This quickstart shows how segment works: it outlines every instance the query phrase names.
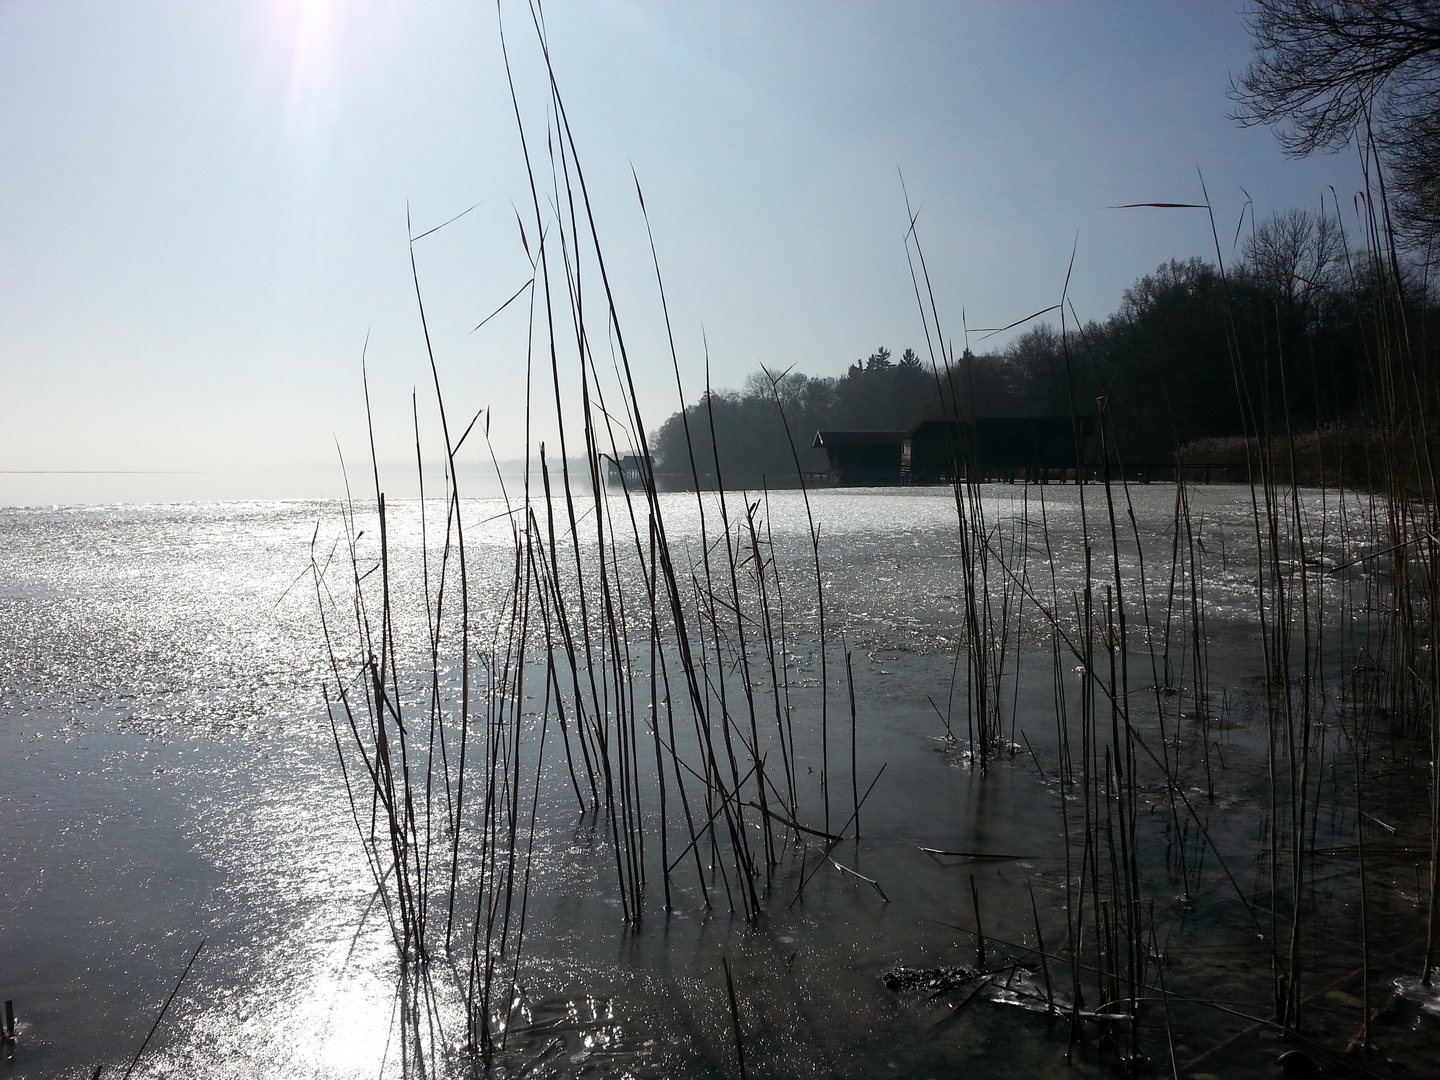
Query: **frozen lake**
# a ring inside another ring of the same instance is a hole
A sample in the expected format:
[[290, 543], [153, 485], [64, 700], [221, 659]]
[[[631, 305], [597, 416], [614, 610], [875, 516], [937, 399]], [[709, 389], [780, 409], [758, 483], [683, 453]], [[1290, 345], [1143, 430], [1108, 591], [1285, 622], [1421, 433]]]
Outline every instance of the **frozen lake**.
[[[1069, 1001], [1074, 885], [1117, 855], [1083, 789], [1104, 800], [1104, 753], [1081, 739], [1110, 739], [1112, 703], [1090, 692], [1077, 643], [1114, 641], [1123, 607], [1126, 672], [1120, 677], [1133, 775], [1119, 798], [1133, 825], [1138, 960], [1174, 999], [1146, 1016], [1148, 1051], [1165, 1023], [1184, 1065], [1247, 1024], [1193, 1001], [1225, 999], [1243, 1016], [1273, 1008], [1266, 935], [1287, 919], [1264, 853], [1273, 803], [1259, 606], [1277, 575], [1317, 611], [1314, 729], [1308, 851], [1354, 846], [1359, 816], [1421, 824], [1424, 778], [1400, 747], [1366, 746], [1375, 783], [1359, 806], [1350, 781], [1360, 732], [1346, 725], [1347, 677], [1365, 651], [1384, 581], [1372, 573], [1371, 504], [1312, 492], [1283, 512], [1303, 525], [1303, 543], [1262, 563], [1249, 487], [1191, 488], [1181, 515], [1173, 485], [1139, 486], [1111, 507], [1099, 488], [994, 486], [979, 503], [994, 559], [977, 587], [988, 594], [989, 700], [1002, 747], [984, 772], [968, 756], [975, 677], [966, 637], [967, 583], [955, 497], [947, 488], [812, 492], [826, 626], [823, 670], [810, 523], [799, 492], [771, 493], [728, 502], [736, 576], [732, 579], [718, 503], [679, 493], [660, 496], [679, 592], [690, 598], [707, 716], [732, 716], [737, 740], [762, 760], [774, 837], [762, 830], [761, 787], [740, 749], [730, 803], [701, 793], [709, 765], [699, 735], [672, 735], [661, 716], [681, 713], [683, 672], [653, 666], [676, 633], [650, 558], [643, 505], [635, 541], [624, 500], [610, 496], [609, 589], [631, 607], [607, 617], [580, 605], [574, 575], [596, 576], [593, 508], [580, 507], [578, 562], [557, 500], [555, 563], [516, 574], [515, 507], [493, 499], [464, 502], [472, 626], [474, 753], [487, 746], [504, 792], [471, 795], [468, 836], [510, 836], [500, 848], [458, 847], [459, 903], [435, 883], [427, 900], [432, 937], [449, 917], [459, 928], [450, 958], [437, 948], [421, 983], [401, 963], [364, 845], [371, 796], [347, 797], [336, 746], [321, 687], [336, 684], [318, 619], [311, 553], [330, 562], [332, 633], [345, 679], [360, 669], [346, 537], [363, 572], [378, 561], [373, 508], [347, 527], [338, 505], [292, 502], [0, 509], [0, 994], [16, 1003], [21, 1035], [0, 1076], [82, 1078], [127, 1067], [192, 952], [207, 942], [135, 1074], [222, 1077], [416, 1075], [416, 1055], [442, 1074], [467, 1068], [466, 985], [477, 920], [507, 920], [496, 1002], [498, 1076], [733, 1076], [736, 1025], [754, 1076], [1111, 1075], [1115, 1051], [1096, 1044], [1066, 1063], [1066, 1022], [1045, 1015], [1045, 995]], [[432, 688], [423, 589], [436, 594], [445, 505], [395, 502], [387, 510], [396, 695], [418, 740]], [[1359, 918], [1354, 876], [1311, 859], [1305, 872], [1307, 989], [1318, 990], [1356, 965]], [[591, 695], [624, 747], [628, 848], [605, 805], [586, 807], [574, 700]], [[959, 1000], [889, 990], [880, 977], [895, 965], [1009, 967], [1008, 982], [952, 1017]], [[1373, 954], [1402, 949], [1417, 931], [1419, 883], [1397, 871], [1365, 898]], [[545, 674], [563, 611], [579, 640], [590, 625], [592, 689]], [[451, 808], [434, 780], [416, 825], [438, 884]], [[459, 662], [446, 629], [432, 678], [444, 703], [459, 695]], [[755, 911], [726, 867], [752, 844]], [[1222, 1075], [1268, 1074], [1274, 1055], [1214, 1064]], [[416, 791], [443, 766], [412, 759]], [[518, 867], [504, 898], [495, 883], [506, 859]], [[743, 841], [714, 827], [734, 810]], [[762, 608], [755, 566], [773, 576]], [[446, 612], [459, 603], [452, 563]]]

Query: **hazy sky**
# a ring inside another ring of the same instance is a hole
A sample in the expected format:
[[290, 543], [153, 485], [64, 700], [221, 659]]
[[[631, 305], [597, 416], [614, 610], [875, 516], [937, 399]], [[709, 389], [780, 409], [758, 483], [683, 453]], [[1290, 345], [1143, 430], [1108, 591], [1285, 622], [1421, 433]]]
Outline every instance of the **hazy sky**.
[[[481, 0], [0, 0], [0, 504], [338, 494], [337, 439], [353, 463], [366, 453], [361, 358], [365, 340], [381, 459], [412, 461], [411, 387], [428, 419], [433, 398], [407, 253], [407, 204], [417, 233], [480, 205], [415, 248], [436, 354], [454, 415], [489, 407], [496, 455], [521, 455], [526, 312], [519, 302], [476, 334], [468, 332], [530, 276], [515, 217], [530, 201], [500, 55], [495, 4]], [[551, 51], [611, 263], [649, 423], [658, 425], [677, 401], [630, 169], [644, 185], [688, 388], [703, 383], [703, 332], [716, 385], [736, 387], [760, 365], [833, 375], [877, 347], [924, 346], [904, 251], [903, 171], [949, 331], [1002, 325], [1058, 301], [1072, 249], [1078, 244], [1070, 295], [1082, 318], [1108, 316], [1132, 281], [1165, 260], [1215, 252], [1203, 212], [1106, 209], [1140, 201], [1199, 202], [1204, 172], [1227, 256], [1248, 193], [1261, 216], [1293, 206], [1317, 207], [1332, 184], [1346, 206], [1359, 181], [1353, 154], [1288, 161], [1267, 129], [1242, 130], [1228, 119], [1227, 81], [1248, 63], [1248, 37], [1235, 0], [1022, 2], [682, 3], [598, 0], [546, 4]], [[544, 138], [545, 99], [526, 7], [502, 4], [526, 122]]]

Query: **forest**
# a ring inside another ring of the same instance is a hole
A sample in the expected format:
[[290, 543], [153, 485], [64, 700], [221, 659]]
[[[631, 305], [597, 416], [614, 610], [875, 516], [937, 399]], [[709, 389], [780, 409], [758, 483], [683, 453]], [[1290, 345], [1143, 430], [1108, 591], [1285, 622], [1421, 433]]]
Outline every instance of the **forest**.
[[1069, 307], [1047, 313], [1060, 324], [1038, 320], [1000, 351], [948, 347], [923, 356], [907, 347], [898, 358], [883, 345], [836, 377], [762, 366], [737, 390], [712, 389], [666, 420], [651, 439], [659, 473], [671, 487], [724, 484], [794, 486], [800, 473], [824, 471], [826, 458], [811, 445], [819, 429], [909, 430], [923, 420], [979, 417], [1106, 414], [1106, 449], [1117, 462], [1154, 465], [1223, 455], [1226, 439], [1244, 448], [1246, 438], [1346, 433], [1348, 445], [1356, 445], [1377, 405], [1371, 349], [1380, 321], [1395, 322], [1395, 309], [1375, 283], [1398, 278], [1406, 326], [1383, 328], [1403, 333], [1429, 366], [1430, 335], [1437, 313], [1437, 295], [1421, 261], [1354, 249], [1335, 216], [1294, 208], [1254, 226], [1231, 267], [1198, 258], [1168, 262], [1134, 283], [1108, 319], [1081, 322]]

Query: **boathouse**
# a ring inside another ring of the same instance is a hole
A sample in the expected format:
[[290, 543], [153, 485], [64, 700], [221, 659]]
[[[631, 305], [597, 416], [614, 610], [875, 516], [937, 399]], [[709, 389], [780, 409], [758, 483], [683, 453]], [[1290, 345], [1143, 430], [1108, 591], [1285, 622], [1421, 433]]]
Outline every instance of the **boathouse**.
[[886, 486], [902, 484], [903, 446], [908, 434], [902, 431], [859, 430], [819, 430], [811, 446], [824, 450], [827, 454], [831, 479], [837, 486]]
[[910, 431], [868, 430], [818, 430], [812, 446], [824, 450], [829, 460], [829, 480], [838, 486], [881, 486], [948, 483], [958, 479], [1044, 482], [1083, 474], [1085, 463], [1093, 458], [1096, 416], [976, 417], [973, 422], [942, 420], [923, 421]]
[[1018, 479], [1043, 480], [1045, 473], [1058, 470], [1072, 470], [1085, 461], [1096, 429], [1096, 416], [977, 417], [974, 422], [974, 452], [975, 464], [981, 479], [1013, 480]]
[[959, 421], [932, 420], [919, 423], [905, 438], [902, 449], [903, 472], [908, 482], [914, 484], [934, 484], [951, 482], [965, 474], [968, 464], [973, 458], [974, 432], [971, 424]]
[[652, 473], [651, 461], [648, 455], [638, 454], [629, 454], [617, 458], [606, 454], [602, 456], [605, 462], [607, 481], [610, 487], [623, 487], [633, 490], [641, 490], [650, 482]]

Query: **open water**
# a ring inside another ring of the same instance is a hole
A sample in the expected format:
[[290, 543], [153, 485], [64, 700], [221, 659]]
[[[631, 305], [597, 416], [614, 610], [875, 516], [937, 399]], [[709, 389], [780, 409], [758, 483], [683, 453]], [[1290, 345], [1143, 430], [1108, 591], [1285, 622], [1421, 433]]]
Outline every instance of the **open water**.
[[[321, 690], [329, 674], [310, 565], [347, 535], [337, 504], [288, 502], [2, 509], [0, 520], [0, 995], [15, 1002], [19, 1038], [0, 1054], [0, 1077], [86, 1077], [124, 1073], [200, 941], [206, 943], [137, 1065], [134, 1076], [323, 1077], [430, 1075], [412, 1058], [403, 1016], [423, 998], [423, 1025], [453, 1067], [466, 1034], [452, 995], [414, 998], [403, 974], [347, 800]], [[850, 737], [843, 655], [851, 654], [856, 701], [855, 770], [861, 787], [885, 767], [864, 807], [862, 835], [830, 853], [877, 886], [820, 860], [814, 847], [779, 864], [761, 918], [746, 921], [679, 884], [671, 913], [652, 896], [638, 924], [621, 920], [603, 822], [575, 812], [554, 769], [539, 808], [515, 1034], [495, 1067], [498, 1075], [633, 1077], [736, 1075], [735, 1036], [720, 960], [730, 963], [751, 1076], [1113, 1076], [1118, 1060], [1091, 1033], [1072, 1046], [1067, 1025], [1038, 1008], [1037, 925], [1052, 955], [1063, 953], [1070, 864], [1061, 755], [1078, 661], [1054, 645], [1056, 618], [1069, 626], [1088, 575], [1097, 596], [1117, 580], [1144, 587], [1131, 688], [1185, 692], [1183, 649], [1165, 666], [1159, 610], [1175, 593], [1175, 488], [1139, 487], [1118, 510], [1125, 544], [1085, 543], [1080, 517], [1107, 518], [1102, 497], [1073, 488], [987, 488], [986, 514], [1010, 546], [1012, 603], [998, 628], [1011, 635], [1003, 690], [1006, 751], [983, 772], [969, 759], [955, 499], [947, 489], [814, 492], [836, 703], [833, 796], [850, 811]], [[1218, 486], [1191, 491], [1189, 552], [1202, 563], [1209, 681], [1182, 728], [1151, 733], [1187, 754], [1186, 784], [1212, 839], [1199, 842], [1153, 775], [1140, 789], [1145, 890], [1170, 1001], [1151, 1010], [1144, 1075], [1164, 1075], [1249, 1028], [1249, 1021], [1195, 1002], [1224, 999], [1238, 1016], [1274, 1015], [1263, 935], [1235, 895], [1263, 893], [1262, 818], [1268, 812], [1256, 537], [1250, 489]], [[1362, 557], [1372, 550], [1366, 507], [1314, 494], [1301, 509], [1311, 543], [1292, 560], [1318, 569], [1314, 594], [1337, 611], [1329, 657], [1356, 667], [1377, 588]], [[1359, 897], [1348, 865], [1336, 860], [1312, 873], [1313, 1017], [1314, 1039], [1342, 1047], [1365, 989], [1342, 976], [1359, 962]], [[799, 493], [779, 492], [758, 508], [776, 561], [792, 573], [794, 707], [804, 725], [818, 693], [807, 516]], [[1365, 813], [1388, 823], [1400, 848], [1423, 826], [1423, 775], [1403, 753], [1376, 747]], [[1365, 899], [1373, 953], [1406, 956], [1425, 884], [1402, 858]], [[503, 592], [514, 562], [505, 504], [479, 499], [464, 506], [478, 609]], [[1358, 810], [1341, 782], [1356, 745], [1337, 709], [1322, 727], [1336, 788], [1312, 823], [1316, 851], [1354, 845]], [[886, 988], [888, 969], [984, 963], [1030, 995], [992, 985], [975, 1002]], [[1396, 1010], [1390, 1056], [1365, 1059], [1382, 1075], [1435, 1075], [1416, 1055], [1435, 1049], [1430, 1000]], [[1282, 1049], [1262, 1025], [1202, 1068], [1224, 1075], [1270, 1075]], [[702, 557], [694, 495], [663, 495], [672, 546], [693, 567]], [[397, 577], [418, 575], [418, 506], [390, 506]], [[795, 761], [812, 825], [821, 817], [813, 740]]]

